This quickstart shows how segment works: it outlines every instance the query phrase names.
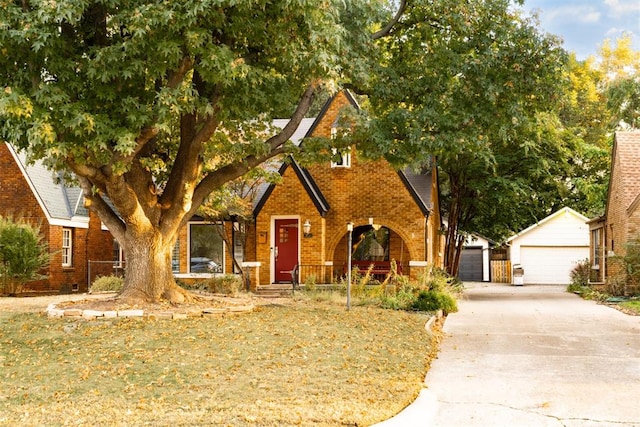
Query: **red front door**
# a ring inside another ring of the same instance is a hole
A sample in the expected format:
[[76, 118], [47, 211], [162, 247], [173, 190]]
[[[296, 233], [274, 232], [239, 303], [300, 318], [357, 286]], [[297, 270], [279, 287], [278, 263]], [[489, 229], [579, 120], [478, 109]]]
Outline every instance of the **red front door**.
[[287, 283], [292, 281], [292, 271], [298, 260], [298, 219], [280, 219], [275, 221], [275, 282], [280, 283]]

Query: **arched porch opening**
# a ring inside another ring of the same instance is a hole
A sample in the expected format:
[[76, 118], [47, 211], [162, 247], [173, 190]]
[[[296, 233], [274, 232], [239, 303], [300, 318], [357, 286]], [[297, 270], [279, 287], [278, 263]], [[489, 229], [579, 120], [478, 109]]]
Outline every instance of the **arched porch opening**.
[[352, 237], [352, 245], [348, 249], [348, 233], [345, 227], [345, 231], [333, 247], [333, 251], [331, 257], [335, 275], [339, 277], [346, 275], [347, 269], [348, 251], [351, 251], [352, 267], [357, 267], [363, 274], [373, 265], [372, 273], [378, 278], [384, 278], [389, 270], [391, 263], [395, 262], [399, 273], [406, 274], [409, 270], [409, 263], [413, 258], [413, 250], [411, 243], [395, 229], [385, 225], [377, 226], [367, 224], [354, 226]]

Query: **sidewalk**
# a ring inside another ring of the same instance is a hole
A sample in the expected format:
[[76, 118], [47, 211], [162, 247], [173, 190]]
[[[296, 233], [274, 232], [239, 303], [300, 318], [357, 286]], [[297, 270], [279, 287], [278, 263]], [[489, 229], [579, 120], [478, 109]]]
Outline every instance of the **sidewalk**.
[[563, 286], [514, 286], [494, 284], [468, 284], [465, 296], [459, 303], [460, 311], [448, 316], [444, 326], [445, 336], [438, 359], [434, 361], [426, 377], [424, 389], [417, 400], [396, 417], [377, 425], [385, 427], [404, 426], [456, 427], [491, 426], [640, 427], [640, 317], [628, 316], [612, 308], [587, 301], [565, 291]]

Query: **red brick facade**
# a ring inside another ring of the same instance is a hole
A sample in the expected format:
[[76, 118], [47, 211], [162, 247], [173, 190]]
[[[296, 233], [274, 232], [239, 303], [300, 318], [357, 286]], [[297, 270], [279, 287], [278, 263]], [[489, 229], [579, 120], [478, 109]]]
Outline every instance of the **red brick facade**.
[[[50, 253], [49, 267], [43, 273], [48, 279], [27, 283], [27, 289], [33, 291], [59, 292], [86, 291], [88, 282], [88, 259], [111, 261], [113, 256], [113, 240], [109, 232], [101, 230], [101, 221], [93, 215], [89, 217], [69, 219], [50, 218], [30, 185], [24, 171], [18, 164], [11, 150], [6, 144], [2, 143], [0, 147], [0, 215], [22, 218], [39, 227]], [[72, 266], [62, 267], [62, 236], [64, 227], [70, 229], [72, 234]]]

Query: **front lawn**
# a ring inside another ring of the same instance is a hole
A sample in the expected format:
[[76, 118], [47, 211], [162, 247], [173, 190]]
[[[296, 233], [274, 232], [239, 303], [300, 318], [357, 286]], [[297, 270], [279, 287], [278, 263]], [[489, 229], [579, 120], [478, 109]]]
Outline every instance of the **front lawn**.
[[320, 303], [301, 302], [294, 305], [263, 306], [250, 313], [200, 319], [172, 320], [107, 320], [95, 321], [51, 319], [35, 314], [16, 314], [0, 318], [0, 425], [178, 425], [267, 426], [312, 425], [316, 426], [367, 425], [389, 418], [411, 402], [417, 396], [436, 344], [425, 330], [426, 315], [368, 307], [356, 307], [351, 310]]
[[640, 315], [640, 300], [628, 300], [630, 301], [621, 302], [619, 305], [630, 312], [631, 312], [637, 315]]

